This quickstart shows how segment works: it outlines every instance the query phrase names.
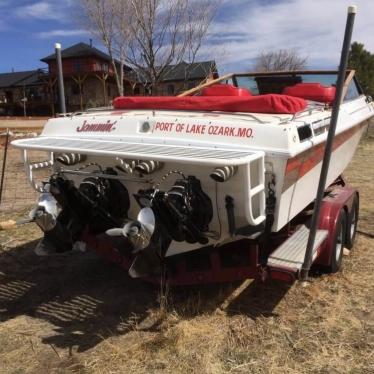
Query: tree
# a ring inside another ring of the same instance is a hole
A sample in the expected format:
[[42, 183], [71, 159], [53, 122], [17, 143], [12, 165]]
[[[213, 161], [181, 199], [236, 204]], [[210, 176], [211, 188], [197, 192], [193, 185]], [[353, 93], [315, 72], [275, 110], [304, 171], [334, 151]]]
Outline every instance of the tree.
[[127, 24], [128, 11], [124, 8], [128, 6], [128, 2], [119, 0], [80, 0], [82, 9], [86, 18], [84, 23], [89, 32], [102, 42], [109, 54], [113, 68], [119, 95], [123, 95], [123, 85], [125, 58], [125, 45], [122, 37], [125, 33], [123, 30]]
[[[123, 94], [123, 68], [125, 63], [131, 67], [138, 76], [140, 81], [150, 87], [152, 94], [156, 93], [157, 85], [166, 73], [170, 73], [170, 64], [176, 65], [183, 61], [193, 62], [199, 50], [221, 0], [128, 0], [80, 0], [88, 20], [87, 29], [102, 41], [112, 59], [120, 95]], [[117, 59], [120, 64], [115, 64]]]
[[350, 69], [356, 70], [356, 75], [358, 80], [362, 87], [364, 92], [369, 95], [374, 96], [374, 55], [365, 49], [363, 44], [357, 42], [353, 42], [350, 49], [348, 65]]
[[303, 57], [299, 55], [297, 51], [292, 49], [289, 50], [285, 49], [281, 49], [277, 51], [262, 52], [256, 59], [254, 70], [257, 72], [284, 71], [288, 71], [301, 70], [305, 69], [307, 61], [307, 57]]

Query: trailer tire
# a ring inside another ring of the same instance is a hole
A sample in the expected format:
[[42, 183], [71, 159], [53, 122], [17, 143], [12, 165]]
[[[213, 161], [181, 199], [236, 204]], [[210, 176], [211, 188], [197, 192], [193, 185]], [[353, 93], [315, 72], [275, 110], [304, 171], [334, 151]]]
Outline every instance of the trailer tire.
[[359, 197], [357, 193], [356, 193], [353, 201], [351, 210], [349, 214], [348, 215], [347, 220], [346, 241], [345, 246], [348, 250], [353, 248], [357, 230], [357, 226], [359, 214]]
[[347, 221], [347, 217], [346, 213], [343, 208], [340, 212], [336, 225], [335, 236], [333, 241], [331, 257], [330, 264], [327, 269], [329, 273], [335, 273], [340, 270], [342, 261], [343, 251], [345, 245], [346, 237]]

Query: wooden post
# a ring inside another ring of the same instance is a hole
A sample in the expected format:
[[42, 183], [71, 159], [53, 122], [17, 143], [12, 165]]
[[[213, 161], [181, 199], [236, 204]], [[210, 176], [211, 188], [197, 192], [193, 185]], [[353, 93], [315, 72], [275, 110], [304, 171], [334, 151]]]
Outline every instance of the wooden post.
[[76, 79], [73, 75], [72, 78], [76, 83], [78, 85], [80, 98], [80, 110], [83, 111], [83, 94], [82, 87], [83, 89], [83, 84], [87, 77], [87, 74], [82, 77], [79, 74], [77, 78]]
[[107, 73], [103, 73], [102, 75], [96, 74], [95, 75], [99, 80], [102, 84], [103, 86], [104, 102], [104, 106], [107, 106], [108, 100], [106, 89], [106, 82], [108, 78], [109, 74]]
[[54, 117], [55, 115], [55, 111], [54, 94], [54, 86], [56, 82], [57, 78], [52, 79], [51, 77], [48, 81], [48, 87], [50, 103], [52, 116]]

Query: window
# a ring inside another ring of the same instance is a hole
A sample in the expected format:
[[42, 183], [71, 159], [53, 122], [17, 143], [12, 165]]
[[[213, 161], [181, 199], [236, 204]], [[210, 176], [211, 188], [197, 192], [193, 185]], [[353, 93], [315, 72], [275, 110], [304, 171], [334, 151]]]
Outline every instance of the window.
[[174, 95], [175, 91], [174, 85], [173, 84], [169, 84], [167, 87], [167, 94], [170, 95]]
[[356, 98], [360, 96], [360, 92], [359, 91], [356, 83], [354, 79], [350, 82], [344, 101], [348, 101]]
[[108, 63], [102, 63], [102, 71], [107, 72], [109, 71], [109, 67]]
[[6, 103], [7, 102], [6, 97], [4, 93], [0, 93], [0, 103]]
[[11, 91], [5, 91], [5, 98], [7, 103], [13, 103], [13, 92]]
[[75, 82], [73, 82], [71, 86], [71, 91], [72, 95], [79, 95], [80, 93], [79, 87], [77, 83]]
[[332, 86], [336, 85], [337, 77], [337, 73], [330, 73], [320, 74], [316, 73], [286, 74], [273, 74], [269, 73], [269, 75], [253, 76], [246, 74], [239, 74], [234, 77], [238, 86], [249, 89], [253, 95], [273, 93], [281, 94], [285, 87], [294, 85], [298, 83], [319, 83], [326, 86]]
[[30, 100], [32, 100], [39, 97], [40, 95], [38, 93], [37, 89], [34, 87], [28, 87], [25, 91], [25, 96]]
[[[259, 91], [255, 77], [247, 76], [238, 76], [240, 77], [236, 77], [237, 83], [238, 86], [241, 87], [249, 89], [252, 94], [257, 95], [259, 94]], [[232, 82], [228, 82], [231, 84], [232, 84]]]
[[73, 67], [74, 72], [77, 72], [78, 73], [83, 71], [83, 66], [81, 62], [81, 61], [78, 60], [74, 62]]

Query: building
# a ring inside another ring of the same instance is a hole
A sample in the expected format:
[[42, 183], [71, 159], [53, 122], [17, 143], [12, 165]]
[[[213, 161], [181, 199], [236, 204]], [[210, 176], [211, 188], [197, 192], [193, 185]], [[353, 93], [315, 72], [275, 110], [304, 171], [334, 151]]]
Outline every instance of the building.
[[30, 71], [5, 73], [0, 74], [0, 115], [16, 116], [33, 114], [34, 115], [49, 115], [52, 111], [52, 104], [50, 98], [50, 89], [48, 85], [49, 75], [45, 70], [39, 69]]
[[[62, 62], [62, 66], [64, 78], [66, 105], [67, 111], [76, 111], [88, 108], [105, 106], [109, 105], [112, 99], [118, 95], [114, 71], [110, 56], [104, 53], [91, 45], [83, 43], [79, 43], [61, 51]], [[54, 90], [57, 91], [57, 67], [55, 53], [40, 60], [48, 65], [48, 71]], [[125, 72], [132, 69], [125, 66]]]
[[[110, 56], [90, 44], [78, 43], [61, 51], [64, 80], [66, 107], [69, 112], [84, 110], [90, 108], [108, 106], [118, 94], [114, 70]], [[48, 69], [41, 69], [30, 71], [0, 74], [0, 115], [54, 115], [58, 110], [58, 102], [57, 67], [55, 53], [40, 60], [48, 65]], [[214, 61], [191, 63], [184, 62], [176, 65], [170, 65], [157, 87], [156, 95], [175, 95], [182, 91], [193, 87], [209, 78], [218, 78], [217, 68]], [[137, 73], [129, 67], [124, 66], [124, 95], [149, 95], [151, 90], [149, 84], [141, 79]]]
[[[214, 79], [218, 78], [218, 71], [215, 61], [205, 61], [203, 62], [198, 62], [192, 63], [182, 62], [176, 65], [172, 65], [168, 66], [161, 80], [157, 85], [155, 95], [166, 96], [176, 95], [182, 92], [197, 86], [208, 79]], [[131, 82], [133, 82], [132, 89], [133, 87], [132, 94], [142, 96], [149, 95], [151, 90], [148, 82], [141, 79], [141, 74], [137, 74], [134, 70], [129, 72], [126, 78]]]

